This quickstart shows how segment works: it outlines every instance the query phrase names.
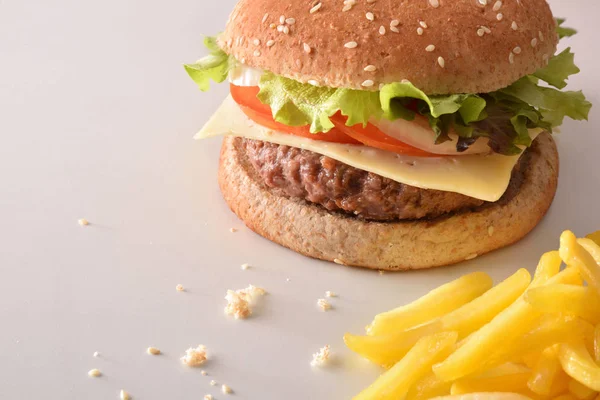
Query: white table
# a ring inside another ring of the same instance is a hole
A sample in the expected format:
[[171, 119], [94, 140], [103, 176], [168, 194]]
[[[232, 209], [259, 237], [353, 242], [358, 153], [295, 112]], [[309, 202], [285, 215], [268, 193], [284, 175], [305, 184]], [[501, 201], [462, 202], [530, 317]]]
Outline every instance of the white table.
[[[579, 28], [579, 35], [564, 42], [573, 47], [583, 72], [571, 80], [572, 88], [583, 88], [595, 106], [589, 123], [566, 122], [559, 137], [562, 165], [559, 194], [547, 218], [533, 234], [516, 246], [456, 267], [425, 272], [381, 275], [307, 259], [266, 241], [244, 228], [220, 198], [216, 178], [220, 139], [196, 143], [191, 138], [227, 94], [227, 84], [202, 95], [180, 66], [202, 55], [201, 35], [221, 32], [234, 1], [178, 0], [167, 2], [132, 0], [83, 1], [79, 0], [0, 0], [0, 323], [0, 399], [116, 399], [122, 387], [138, 399], [198, 399], [210, 392], [218, 399], [229, 398], [209, 383], [211, 379], [230, 385], [239, 399], [346, 399], [372, 381], [380, 371], [346, 350], [341, 339], [345, 331], [360, 332], [375, 313], [408, 301], [465, 272], [482, 269], [501, 280], [518, 267], [534, 267], [541, 252], [555, 248], [561, 231], [568, 227], [581, 235], [600, 228], [600, 182], [598, 150], [600, 146], [599, 3], [593, 0], [552, 1], [556, 15], [568, 17], [568, 25]], [[244, 287], [249, 283], [262, 286], [270, 292], [251, 320], [234, 321], [223, 316], [225, 291]], [[178, 359], [188, 346], [207, 345], [211, 359], [205, 366], [209, 376], [181, 365]], [[336, 357], [328, 368], [310, 369], [311, 354], [329, 343]], [[321, 313], [315, 305], [327, 289], [340, 293], [331, 312]], [[155, 358], [144, 352], [152, 344], [165, 353]], [[90, 368], [99, 368], [105, 375], [97, 380], [86, 375]], [[87, 218], [92, 225], [79, 227], [78, 218]], [[184, 294], [174, 290], [179, 282], [188, 289]], [[250, 263], [254, 268], [242, 272], [241, 263]]]

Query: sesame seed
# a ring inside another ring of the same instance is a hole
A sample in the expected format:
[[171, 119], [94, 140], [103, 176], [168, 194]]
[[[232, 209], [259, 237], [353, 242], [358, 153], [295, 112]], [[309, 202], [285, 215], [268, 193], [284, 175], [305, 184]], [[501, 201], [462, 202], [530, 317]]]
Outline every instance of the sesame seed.
[[509, 55], [509, 60], [510, 64], [514, 64], [514, 53], [511, 52]]
[[320, 2], [310, 9], [309, 13], [311, 14], [315, 13], [321, 9], [322, 5], [322, 3]]
[[336, 258], [332, 261], [335, 263], [339, 265], [345, 265], [345, 263], [343, 262], [344, 261], [337, 258]]
[[386, 30], [385, 26], [381, 25], [383, 26], [380, 26], [379, 31], [380, 35], [385, 35], [386, 31]]
[[352, 5], [346, 4], [348, 5], [346, 5], [342, 8], [342, 12], [346, 12], [352, 9]]
[[253, 44], [257, 46], [260, 45], [261, 42], [260, 39], [254, 39]]
[[361, 85], [364, 87], [372, 87], [374, 85], [374, 81], [372, 80], [365, 80]]
[[290, 30], [288, 26], [284, 26], [283, 29], [283, 33], [287, 35], [288, 33], [289, 35]]
[[101, 372], [97, 369], [93, 369], [88, 372], [88, 376], [93, 377], [99, 377], [101, 376]]
[[393, 19], [390, 23], [390, 26], [393, 27], [395, 27], [399, 25], [400, 23], [400, 21], [396, 19], [394, 21]]
[[490, 226], [489, 228], [488, 226], [488, 234], [490, 237], [493, 236], [495, 228], [494, 230], [494, 226]]
[[431, 44], [427, 46], [425, 50], [428, 52], [433, 52], [435, 49], [436, 48], [435, 45]]
[[283, 30], [284, 26], [282, 25], [278, 25], [277, 27], [277, 31], [279, 32], [283, 32]]
[[542, 58], [543, 60], [547, 60], [549, 56], [547, 55], [549, 54], [543, 54]]
[[499, 0], [495, 2], [493, 7], [493, 11], [499, 11], [502, 6], [502, 1]]
[[232, 47], [233, 41], [231, 38], [229, 40], [228, 38], [227, 45], [228, 47]]
[[377, 1], [375, 0], [367, 0], [365, 1], [369, 4], [375, 3]]
[[540, 41], [544, 42], [542, 41], [544, 41], [544, 37], [541, 31], [538, 32], [538, 33]]
[[423, 28], [428, 28], [428, 24], [427, 26], [426, 22], [422, 21], [419, 21], [420, 26]]
[[262, 21], [263, 25], [264, 24], [268, 18], [269, 16], [269, 14], [267, 13], [263, 16]]
[[486, 6], [487, 4], [487, 0], [478, 0], [479, 4], [483, 6]]
[[496, 16], [496, 18], [499, 22], [500, 21], [503, 19], [503, 15], [502, 13], [498, 13]]
[[255, 50], [253, 54], [255, 57], [260, 57], [261, 55], [261, 54], [260, 50]]
[[372, 72], [376, 71], [377, 67], [373, 65], [369, 65], [364, 68], [364, 71], [368, 72]]
[[518, 26], [516, 22], [514, 20], [511, 25], [511, 28], [516, 31], [517, 29], [518, 31]]
[[278, 27], [277, 26], [275, 23], [271, 23], [269, 26], [270, 29], [274, 29]]
[[349, 41], [351, 42], [348, 42], [343, 46], [349, 49], [353, 49], [357, 47], [358, 46], [357, 42], [353, 41]]
[[266, 42], [266, 46], [268, 47], [272, 47], [275, 43], [275, 41], [274, 40], [270, 40]]
[[439, 5], [439, 0], [429, 0], [429, 3], [432, 7], [437, 8], [438, 8], [440, 4]]
[[481, 27], [484, 31], [485, 33], [490, 34], [491, 34], [491, 32], [490, 28], [489, 28], [486, 26], [481, 26]]
[[303, 46], [303, 50], [308, 54], [310, 54], [312, 50], [310, 46], [306, 43], [304, 43]]
[[293, 18], [287, 18], [285, 22], [289, 25], [294, 25], [296, 22], [297, 21]]
[[518, 46], [513, 49], [513, 53], [518, 54], [520, 54], [522, 50], [521, 47]]
[[309, 80], [306, 82], [313, 86], [319, 86], [319, 82], [315, 80], [311, 80], [313, 79]]
[[464, 259], [467, 261], [472, 260], [478, 257], [478, 254], [472, 254], [468, 256]]
[[424, 31], [423, 28], [419, 27], [418, 29], [417, 27], [417, 34], [419, 35], [423, 35]]
[[533, 38], [531, 41], [531, 45], [532, 47], [536, 47], [538, 41], [537, 38]]
[[485, 31], [481, 28], [480, 27], [477, 31], [477, 35], [481, 37], [483, 37], [485, 35]]
[[148, 349], [147, 347], [147, 353], [150, 355], [160, 355], [161, 353], [161, 351], [157, 348], [153, 347], [149, 347]]
[[366, 18], [370, 21], [374, 21], [375, 19], [375, 17], [373, 13], [371, 12], [367, 12], [366, 14]]
[[440, 56], [441, 57], [438, 57], [437, 61], [441, 68], [445, 68], [445, 62], [444, 58]]
[[394, 26], [390, 26], [389, 30], [390, 29], [393, 32], [398, 33], [400, 32], [398, 28], [399, 27]]
[[284, 24], [286, 19], [284, 15], [281, 15], [279, 19], [280, 24]]

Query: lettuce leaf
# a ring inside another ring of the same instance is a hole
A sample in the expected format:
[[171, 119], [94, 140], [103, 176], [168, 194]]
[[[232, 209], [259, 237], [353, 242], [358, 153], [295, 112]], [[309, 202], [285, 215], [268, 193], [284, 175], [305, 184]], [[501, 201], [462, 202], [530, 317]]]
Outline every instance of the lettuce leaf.
[[565, 21], [565, 19], [559, 18], [555, 18], [556, 23], [557, 27], [556, 30], [559, 37], [559, 39], [561, 39], [565, 37], [569, 37], [574, 35], [578, 32], [574, 29], [561, 26]]
[[311, 133], [327, 132], [335, 126], [329, 118], [339, 111], [348, 118], [346, 124], [349, 126], [359, 124], [365, 125], [370, 118], [377, 118], [382, 114], [378, 92], [372, 92], [348, 89], [340, 89], [314, 86], [266, 72], [261, 78], [259, 85], [260, 89], [258, 96], [260, 101], [270, 106], [275, 120], [289, 126], [299, 126], [310, 125]]
[[230, 70], [234, 64], [234, 59], [228, 55], [218, 47], [215, 37], [205, 37], [204, 42], [205, 47], [209, 50], [209, 54], [193, 64], [185, 64], [184, 67], [187, 73], [198, 86], [201, 91], [208, 91], [210, 87], [210, 81], [212, 80], [216, 83], [221, 83], [227, 79]]
[[532, 75], [538, 78], [557, 88], [561, 89], [567, 86], [567, 80], [569, 76], [579, 73], [580, 69], [574, 64], [574, 55], [569, 47], [559, 54], [549, 59], [548, 65], [544, 68], [537, 71]]

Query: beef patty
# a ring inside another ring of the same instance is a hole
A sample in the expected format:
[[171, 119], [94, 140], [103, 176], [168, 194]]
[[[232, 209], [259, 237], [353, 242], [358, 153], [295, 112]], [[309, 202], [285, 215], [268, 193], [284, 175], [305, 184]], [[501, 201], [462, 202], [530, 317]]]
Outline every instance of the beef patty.
[[[361, 170], [330, 158], [307, 150], [266, 142], [248, 139], [243, 139], [247, 157], [265, 184], [269, 187], [277, 189], [286, 196], [300, 198], [323, 206], [328, 210], [349, 213], [368, 220], [385, 221], [428, 218], [433, 218], [449, 213], [476, 208], [485, 205], [484, 201], [456, 193], [434, 190], [422, 189], [403, 184], [367, 171]], [[524, 166], [528, 161], [528, 156], [523, 156], [513, 171], [510, 187], [500, 201], [507, 201], [515, 195], [522, 183]]]

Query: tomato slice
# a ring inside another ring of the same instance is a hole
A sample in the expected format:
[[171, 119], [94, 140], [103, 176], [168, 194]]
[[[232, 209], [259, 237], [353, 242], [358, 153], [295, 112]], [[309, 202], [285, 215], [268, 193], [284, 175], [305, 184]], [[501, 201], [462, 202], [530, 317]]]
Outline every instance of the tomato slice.
[[259, 87], [244, 87], [230, 84], [230, 90], [233, 98], [248, 118], [261, 125], [271, 129], [310, 139], [345, 144], [363, 144], [367, 146], [400, 154], [424, 157], [438, 157], [439, 155], [427, 152], [409, 145], [395, 138], [385, 134], [372, 124], [368, 124], [365, 128], [360, 124], [349, 127], [345, 125], [347, 119], [339, 113], [335, 114], [331, 119], [335, 127], [326, 133], [318, 133], [314, 134], [310, 132], [309, 126], [291, 127], [278, 122], [273, 119], [270, 107], [258, 100]]
[[335, 124], [336, 128], [365, 145], [371, 147], [389, 151], [399, 154], [422, 157], [439, 157], [440, 155], [425, 151], [407, 144], [395, 138], [385, 134], [375, 126], [369, 123], [365, 128], [361, 123], [350, 127], [345, 125], [347, 119], [339, 114], [335, 114], [332, 118], [333, 123]]

